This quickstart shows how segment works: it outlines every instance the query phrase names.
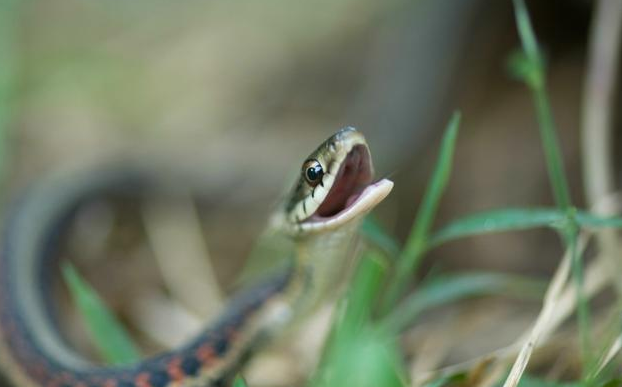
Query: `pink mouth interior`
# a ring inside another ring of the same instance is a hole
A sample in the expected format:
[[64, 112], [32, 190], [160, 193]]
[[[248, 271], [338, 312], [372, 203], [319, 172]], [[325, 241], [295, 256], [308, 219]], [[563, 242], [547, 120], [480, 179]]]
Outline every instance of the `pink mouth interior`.
[[341, 166], [338, 172], [332, 187], [320, 207], [316, 210], [315, 214], [320, 217], [324, 218], [333, 216], [344, 210], [358, 198], [361, 193], [372, 181], [372, 171], [369, 153], [366, 147], [361, 145], [356, 145], [348, 154]]

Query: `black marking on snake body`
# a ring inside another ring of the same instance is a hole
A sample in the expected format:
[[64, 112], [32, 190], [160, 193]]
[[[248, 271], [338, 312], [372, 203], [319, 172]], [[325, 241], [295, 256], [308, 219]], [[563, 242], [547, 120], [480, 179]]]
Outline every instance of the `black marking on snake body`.
[[306, 204], [306, 200], [302, 202], [303, 210], [304, 214], [307, 215]]
[[151, 371], [149, 378], [150, 384], [153, 386], [165, 386], [171, 381], [169, 375], [163, 370], [156, 370], [152, 372]]
[[201, 366], [201, 364], [197, 358], [193, 357], [185, 357], [182, 362], [181, 364], [181, 368], [186, 375], [193, 376], [197, 375]]

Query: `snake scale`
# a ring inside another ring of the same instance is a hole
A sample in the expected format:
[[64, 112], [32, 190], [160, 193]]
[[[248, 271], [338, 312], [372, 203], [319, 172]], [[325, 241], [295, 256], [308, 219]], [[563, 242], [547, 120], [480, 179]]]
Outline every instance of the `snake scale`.
[[134, 365], [104, 366], [88, 360], [67, 344], [59, 329], [50, 293], [49, 267], [58, 259], [59, 238], [80, 206], [103, 194], [119, 190], [129, 191], [139, 189], [147, 193], [158, 189], [157, 180], [150, 174], [128, 168], [96, 173], [88, 173], [77, 179], [44, 181], [31, 187], [14, 203], [7, 208], [0, 255], [0, 365], [2, 374], [14, 387], [197, 387], [228, 385], [234, 373], [253, 350], [307, 312], [332, 291], [346, 268], [348, 251], [354, 239], [360, 220], [389, 194], [394, 184], [385, 178], [373, 183], [373, 170], [369, 148], [362, 134], [352, 128], [344, 128], [326, 140], [303, 162], [300, 176], [289, 194], [271, 217], [270, 227], [292, 238], [296, 246], [295, 260], [289, 269], [233, 296], [223, 313], [192, 340], [179, 348], [144, 359]]

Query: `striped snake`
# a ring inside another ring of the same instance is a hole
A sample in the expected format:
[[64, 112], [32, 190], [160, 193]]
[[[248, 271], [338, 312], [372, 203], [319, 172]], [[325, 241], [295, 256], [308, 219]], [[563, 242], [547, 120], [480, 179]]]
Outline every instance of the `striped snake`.
[[140, 190], [148, 194], [159, 188], [157, 174], [128, 168], [86, 174], [78, 179], [53, 179], [33, 186], [10, 207], [5, 221], [0, 258], [0, 365], [3, 376], [15, 387], [191, 387], [228, 385], [233, 375], [250, 352], [310, 310], [333, 289], [347, 267], [347, 257], [361, 219], [389, 194], [393, 184], [385, 179], [372, 183], [373, 171], [369, 149], [363, 135], [350, 127], [336, 133], [319, 146], [303, 163], [300, 175], [291, 192], [271, 218], [270, 227], [292, 238], [296, 246], [294, 263], [289, 269], [234, 296], [219, 317], [185, 345], [129, 365], [103, 366], [84, 358], [68, 345], [58, 329], [50, 297], [49, 267], [58, 259], [57, 249], [59, 237], [81, 205], [103, 194], [118, 191], [130, 192]]

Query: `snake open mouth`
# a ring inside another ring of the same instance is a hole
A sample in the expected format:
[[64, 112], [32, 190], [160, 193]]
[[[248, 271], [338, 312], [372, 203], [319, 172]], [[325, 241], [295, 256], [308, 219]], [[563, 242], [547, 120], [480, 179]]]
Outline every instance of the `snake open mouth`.
[[372, 181], [372, 171], [370, 157], [367, 147], [360, 145], [356, 145], [348, 154], [337, 172], [334, 183], [325, 199], [316, 211], [317, 216], [324, 218], [334, 216], [350, 205]]
[[350, 127], [341, 130], [327, 140], [308, 156], [302, 166], [301, 175], [290, 196], [289, 200], [285, 202], [285, 219], [278, 216], [273, 219], [277, 227], [285, 221], [286, 230], [297, 236], [334, 230], [367, 214], [389, 194], [393, 186], [391, 181], [384, 179], [374, 182], [374, 169], [369, 149], [363, 135]]
[[335, 222], [342, 223], [372, 208], [386, 197], [392, 188], [393, 183], [385, 178], [373, 183], [373, 168], [368, 148], [363, 145], [356, 145], [350, 151], [345, 158], [335, 176], [334, 182], [322, 203], [308, 220], [312, 222], [334, 223]]

